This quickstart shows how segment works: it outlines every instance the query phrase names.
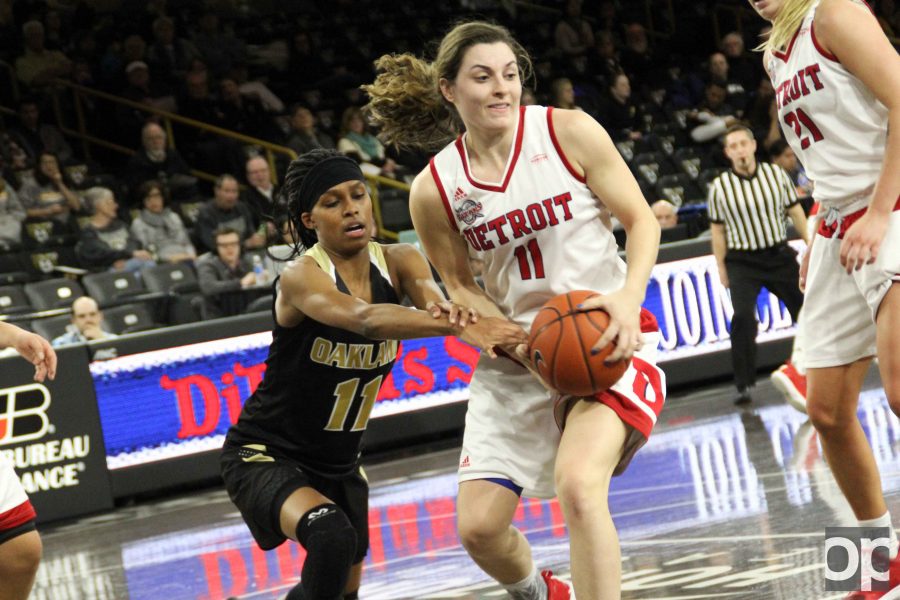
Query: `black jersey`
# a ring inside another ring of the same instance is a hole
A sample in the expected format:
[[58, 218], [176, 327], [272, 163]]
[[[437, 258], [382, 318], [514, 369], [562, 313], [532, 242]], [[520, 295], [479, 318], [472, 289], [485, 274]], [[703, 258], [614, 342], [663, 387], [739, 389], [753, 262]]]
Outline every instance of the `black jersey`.
[[[383, 380], [391, 370], [397, 354], [397, 340], [373, 340], [343, 329], [326, 325], [307, 317], [297, 327], [287, 328], [275, 325], [263, 380], [245, 404], [237, 423], [228, 431], [226, 444], [265, 445], [266, 451], [288, 456], [316, 474], [339, 476], [353, 471], [358, 463], [362, 436]], [[369, 244], [372, 303], [398, 303], [398, 297], [392, 286], [381, 246], [374, 242]], [[330, 274], [341, 292], [350, 293], [326, 253], [318, 244], [305, 253], [314, 259], [325, 272]]]

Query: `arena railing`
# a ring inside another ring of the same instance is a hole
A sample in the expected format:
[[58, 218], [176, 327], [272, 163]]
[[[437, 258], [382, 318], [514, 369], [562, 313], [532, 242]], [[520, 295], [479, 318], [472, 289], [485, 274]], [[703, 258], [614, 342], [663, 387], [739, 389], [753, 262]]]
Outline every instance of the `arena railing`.
[[[291, 148], [196, 120], [64, 80], [56, 80], [61, 89], [71, 94], [75, 123], [69, 123], [60, 92], [54, 95], [54, 108], [58, 125], [63, 133], [81, 141], [85, 157], [91, 158], [91, 145], [102, 147], [127, 156], [135, 154], [136, 150], [103, 138], [88, 130], [85, 108], [85, 99], [89, 98], [140, 111], [147, 115], [159, 118], [166, 133], [169, 147], [177, 148], [174, 123], [260, 148], [269, 165], [273, 183], [277, 183], [283, 178], [279, 171], [277, 157], [284, 157], [290, 160], [297, 158], [296, 152]], [[365, 175], [369, 184], [379, 236], [393, 240], [398, 239], [398, 233], [385, 228], [378, 193], [380, 186], [409, 191], [410, 186], [405, 183], [384, 177]], [[211, 182], [219, 175], [206, 172], [192, 168], [192, 175]]]

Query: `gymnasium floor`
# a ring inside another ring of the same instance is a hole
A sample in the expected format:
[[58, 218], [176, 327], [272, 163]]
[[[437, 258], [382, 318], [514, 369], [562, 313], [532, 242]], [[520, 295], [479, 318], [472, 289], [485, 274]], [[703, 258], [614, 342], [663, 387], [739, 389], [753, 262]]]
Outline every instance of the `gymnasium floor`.
[[[843, 597], [824, 591], [823, 543], [825, 526], [854, 526], [852, 515], [821, 456], [814, 433], [803, 415], [786, 406], [766, 378], [758, 386], [753, 407], [741, 410], [730, 405], [731, 388], [725, 385], [672, 394], [654, 435], [624, 475], [613, 481], [611, 508], [621, 536], [623, 555], [623, 599], [706, 599], [710, 598], [806, 600]], [[223, 490], [213, 489], [133, 506], [61, 526], [42, 528], [46, 554], [32, 598], [55, 600], [109, 599], [218, 600], [234, 595], [244, 599], [272, 600], [282, 597], [298, 576], [298, 549], [293, 543], [267, 555], [258, 550]], [[367, 466], [372, 485], [371, 506], [372, 539], [361, 596], [364, 600], [502, 598], [505, 593], [483, 575], [466, 556], [455, 535], [454, 514], [456, 447]], [[900, 516], [900, 422], [889, 413], [877, 376], [872, 373], [860, 404], [860, 414], [880, 465], [890, 510]], [[532, 542], [537, 563], [567, 576], [567, 538], [558, 504], [546, 501], [525, 501], [515, 520]]]

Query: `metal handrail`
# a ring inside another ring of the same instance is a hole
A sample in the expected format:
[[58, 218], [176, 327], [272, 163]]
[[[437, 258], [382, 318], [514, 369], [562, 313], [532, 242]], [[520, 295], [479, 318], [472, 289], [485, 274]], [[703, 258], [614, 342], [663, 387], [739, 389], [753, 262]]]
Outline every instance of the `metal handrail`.
[[[232, 139], [242, 143], [258, 146], [265, 150], [273, 183], [278, 183], [279, 177], [275, 160], [275, 155], [283, 155], [292, 160], [298, 157], [293, 149], [236, 132], [94, 89], [63, 80], [56, 80], [61, 88], [70, 90], [73, 96], [77, 125], [73, 128], [66, 123], [58, 94], [54, 96], [54, 107], [60, 131], [81, 140], [84, 145], [85, 156], [90, 158], [90, 144], [100, 146], [127, 155], [136, 154], [135, 150], [98, 137], [87, 131], [82, 97], [88, 96], [142, 111], [160, 118], [166, 131], [169, 147], [176, 148], [176, 143], [172, 123], [177, 123]], [[374, 212], [380, 236], [389, 239], [398, 240], [398, 233], [384, 227], [378, 195], [379, 186], [391, 187], [409, 192], [410, 188], [408, 184], [384, 177], [371, 175], [365, 175], [370, 187]], [[216, 175], [193, 169], [191, 174], [206, 180], [215, 181]]]

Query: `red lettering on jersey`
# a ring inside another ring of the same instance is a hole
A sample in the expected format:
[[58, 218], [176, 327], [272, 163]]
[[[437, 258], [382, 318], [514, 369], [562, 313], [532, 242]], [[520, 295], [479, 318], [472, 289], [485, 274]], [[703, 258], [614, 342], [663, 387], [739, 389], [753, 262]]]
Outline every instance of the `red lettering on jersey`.
[[572, 214], [569, 208], [568, 204], [572, 199], [571, 194], [567, 192], [566, 193], [556, 196], [553, 199], [554, 204], [557, 206], [561, 206], [563, 209], [564, 220], [567, 221], [572, 219]]
[[547, 222], [543, 212], [541, 204], [537, 203], [533, 203], [526, 207], [526, 215], [527, 213], [529, 223], [533, 231], [538, 231], [547, 227]]
[[820, 68], [818, 64], [812, 64], [814, 65], [807, 66], [804, 71], [806, 75], [812, 78], [814, 86], [816, 90], [820, 90], [824, 88], [824, 86], [819, 79], [818, 75]]
[[503, 231], [502, 228], [507, 221], [506, 214], [493, 219], [487, 223], [487, 226], [497, 234], [497, 239], [501, 245], [508, 243], [509, 239]]
[[803, 96], [809, 95], [810, 91], [806, 84], [805, 75], [806, 72], [804, 68], [798, 72], [798, 78], [801, 88]]
[[475, 249], [481, 251], [483, 249], [477, 238], [475, 234], [471, 228], [466, 228], [463, 232], [470, 245]]
[[531, 229], [529, 229], [526, 223], [526, 218], [524, 212], [520, 209], [514, 209], [507, 214], [512, 230], [513, 237], [517, 239], [531, 233]]
[[794, 75], [793, 79], [791, 80], [790, 91], [790, 98], [793, 102], [801, 97], [801, 92], [798, 80], [798, 75]]
[[559, 222], [555, 214], [553, 207], [553, 198], [543, 199], [542, 202], [549, 221], [550, 226], [556, 226]]
[[477, 237], [479, 245], [479, 249], [484, 250], [489, 250], [494, 248], [495, 246], [493, 242], [486, 239], [487, 227], [485, 224], [479, 224], [473, 228], [476, 237]]

